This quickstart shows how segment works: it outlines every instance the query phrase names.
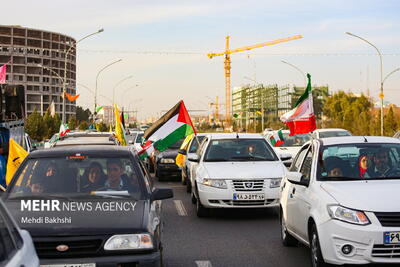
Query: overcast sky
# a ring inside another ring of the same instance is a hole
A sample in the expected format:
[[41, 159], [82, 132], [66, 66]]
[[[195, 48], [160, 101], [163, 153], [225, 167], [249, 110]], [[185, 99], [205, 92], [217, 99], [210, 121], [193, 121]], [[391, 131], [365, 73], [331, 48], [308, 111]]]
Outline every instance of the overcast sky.
[[[372, 47], [358, 39], [345, 35], [346, 31], [362, 36], [379, 47], [384, 55], [384, 75], [400, 66], [400, 1], [338, 0], [333, 1], [243, 0], [212, 0], [193, 1], [189, 0], [157, 1], [116, 0], [112, 1], [98, 0], [70, 1], [47, 0], [25, 1], [3, 1], [1, 23], [5, 25], [18, 25], [63, 33], [78, 39], [103, 27], [104, 32], [78, 44], [77, 82], [94, 90], [96, 73], [104, 66], [117, 59], [123, 60], [102, 73], [98, 82], [99, 94], [112, 98], [112, 88], [122, 79], [133, 74], [133, 78], [121, 84], [116, 88], [116, 100], [120, 105], [139, 110], [139, 117], [154, 116], [171, 107], [182, 98], [189, 109], [206, 110], [208, 102], [216, 96], [224, 97], [224, 80], [223, 57], [209, 59], [205, 56], [209, 52], [218, 52], [224, 50], [226, 34], [231, 36], [231, 47], [235, 48], [299, 34], [304, 35], [302, 39], [232, 55], [232, 87], [251, 83], [245, 76], [267, 84], [303, 84], [303, 77], [292, 68], [280, 62], [283, 58], [312, 75], [313, 84], [328, 85], [332, 91], [343, 90], [357, 92], [367, 92], [368, 87], [372, 96], [377, 96], [379, 87], [379, 59]], [[385, 97], [392, 103], [400, 106], [400, 71], [389, 78], [385, 84]], [[77, 104], [94, 109], [93, 93], [78, 85], [77, 90], [81, 95]], [[106, 105], [111, 103], [106, 97], [99, 96], [99, 104]]]

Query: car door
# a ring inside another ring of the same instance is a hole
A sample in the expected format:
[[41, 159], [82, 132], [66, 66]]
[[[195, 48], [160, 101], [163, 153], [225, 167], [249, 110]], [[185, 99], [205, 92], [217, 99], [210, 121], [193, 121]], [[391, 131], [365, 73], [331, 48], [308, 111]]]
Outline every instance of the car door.
[[[283, 208], [286, 209], [286, 222], [288, 230], [294, 231], [294, 227], [296, 215], [295, 199], [293, 195], [293, 191], [295, 191], [295, 185], [286, 180], [284, 185], [282, 189], [282, 196]], [[289, 171], [294, 172], [299, 172], [303, 162], [305, 156], [309, 149], [309, 145], [304, 145], [301, 149], [296, 156], [289, 170]]]
[[308, 149], [300, 168], [300, 173], [302, 173], [302, 180], [308, 184], [306, 185], [293, 185], [292, 193], [293, 199], [293, 228], [297, 235], [303, 239], [308, 241], [307, 225], [311, 207], [310, 202], [309, 196], [308, 187], [311, 177], [312, 166], [313, 162], [313, 150], [311, 145], [309, 149]]
[[202, 162], [202, 157], [207, 146], [208, 142], [208, 138], [204, 138], [204, 139], [200, 145], [196, 153], [198, 157], [199, 161], [200, 162], [191, 162], [190, 177], [190, 179], [192, 187], [192, 193], [195, 188], [195, 182], [198, 170], [200, 168], [201, 160]]

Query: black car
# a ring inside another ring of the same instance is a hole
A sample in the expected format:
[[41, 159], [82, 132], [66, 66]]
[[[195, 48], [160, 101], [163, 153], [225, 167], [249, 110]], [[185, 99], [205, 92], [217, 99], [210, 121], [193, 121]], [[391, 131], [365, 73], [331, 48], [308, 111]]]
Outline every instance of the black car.
[[145, 168], [132, 148], [120, 146], [97, 146], [84, 145], [64, 147], [35, 151], [28, 156], [19, 167], [6, 191], [2, 197], [20, 227], [29, 231], [42, 265], [59, 264], [63, 266], [97, 266], [162, 266], [162, 251], [161, 236], [162, 230], [161, 199], [171, 198], [173, 194], [171, 189], [159, 189], [155, 188]]
[[177, 166], [175, 161], [178, 154], [178, 151], [184, 140], [185, 139], [181, 139], [171, 146], [166, 150], [162, 152], [156, 152], [154, 158], [154, 168], [155, 174], [161, 182], [164, 178], [173, 177], [177, 177], [181, 180], [181, 168]]

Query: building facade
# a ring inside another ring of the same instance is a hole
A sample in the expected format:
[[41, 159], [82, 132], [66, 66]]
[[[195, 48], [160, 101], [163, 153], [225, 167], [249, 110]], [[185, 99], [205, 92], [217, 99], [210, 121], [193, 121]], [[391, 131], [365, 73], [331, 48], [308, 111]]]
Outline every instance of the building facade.
[[[75, 47], [76, 41], [71, 37], [58, 33], [16, 26], [0, 26], [0, 66], [7, 63], [7, 73], [6, 84], [2, 87], [13, 86], [23, 87], [24, 91], [24, 110], [25, 116], [29, 115], [36, 109], [39, 113], [44, 114], [53, 100], [55, 104], [55, 110], [62, 118], [63, 106], [63, 80], [66, 76], [66, 92], [72, 95], [76, 95], [76, 50], [72, 48], [66, 58], [66, 53], [71, 47]], [[76, 114], [76, 101], [70, 102], [66, 98], [66, 117]], [[66, 66], [66, 73], [63, 72]]]

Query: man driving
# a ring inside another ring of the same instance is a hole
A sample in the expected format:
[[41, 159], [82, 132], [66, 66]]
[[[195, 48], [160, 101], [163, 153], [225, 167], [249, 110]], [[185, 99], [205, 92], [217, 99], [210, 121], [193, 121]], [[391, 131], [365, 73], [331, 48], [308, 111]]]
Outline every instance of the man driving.
[[107, 162], [107, 179], [102, 190], [111, 191], [115, 191], [126, 190], [126, 186], [122, 177], [124, 174], [123, 165], [121, 161], [117, 159], [113, 159], [108, 161]]
[[378, 177], [382, 177], [386, 176], [389, 171], [390, 171], [389, 156], [388, 150], [380, 150], [374, 155], [373, 160], [375, 166], [373, 175], [372, 176]]

